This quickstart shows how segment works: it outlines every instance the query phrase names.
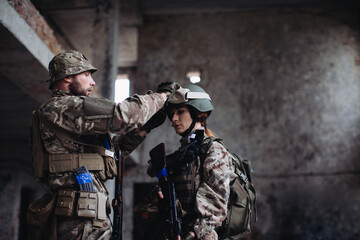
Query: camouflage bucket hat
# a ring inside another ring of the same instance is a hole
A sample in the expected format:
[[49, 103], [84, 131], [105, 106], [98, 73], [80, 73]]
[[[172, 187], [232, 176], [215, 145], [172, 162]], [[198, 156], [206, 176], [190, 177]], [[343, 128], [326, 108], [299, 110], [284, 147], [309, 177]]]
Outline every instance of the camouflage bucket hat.
[[49, 61], [49, 67], [48, 65], [50, 78], [48, 81], [49, 83], [49, 89], [52, 89], [52, 85], [59, 80], [63, 78], [68, 76], [78, 74], [87, 71], [93, 72], [98, 71], [87, 59], [83, 54], [77, 51], [73, 50], [69, 50], [56, 55], [50, 62]]

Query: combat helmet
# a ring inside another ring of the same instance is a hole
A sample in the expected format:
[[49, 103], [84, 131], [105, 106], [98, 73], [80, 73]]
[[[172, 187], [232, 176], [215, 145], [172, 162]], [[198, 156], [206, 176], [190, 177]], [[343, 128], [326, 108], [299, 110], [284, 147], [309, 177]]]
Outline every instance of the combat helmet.
[[[188, 106], [189, 108], [190, 114], [193, 121], [189, 129], [186, 130], [182, 135], [188, 134], [194, 127], [196, 122], [201, 122], [205, 120], [210, 114], [214, 108], [212, 104], [210, 96], [205, 91], [205, 90], [198, 86], [193, 84], [188, 84], [178, 89], [170, 95], [165, 107], [165, 110], [170, 120], [172, 119], [171, 110], [174, 108], [178, 108], [184, 106]], [[200, 117], [198, 117], [198, 113], [194, 110], [196, 110], [201, 113], [207, 113], [207, 115]]]
[[168, 103], [168, 108], [179, 107], [185, 105], [191, 106], [200, 112], [207, 112], [212, 113], [210, 112], [214, 109], [209, 94], [206, 93], [205, 90], [198, 86], [193, 84], [187, 84], [189, 85], [184, 85], [183, 87], [176, 90], [173, 94], [169, 96]]
[[73, 50], [67, 50], [53, 57], [48, 66], [50, 78], [48, 81], [49, 83], [49, 89], [51, 90], [54, 83], [62, 79], [62, 78], [81, 73], [87, 71], [93, 72], [98, 71], [88, 60], [83, 54], [77, 51]]

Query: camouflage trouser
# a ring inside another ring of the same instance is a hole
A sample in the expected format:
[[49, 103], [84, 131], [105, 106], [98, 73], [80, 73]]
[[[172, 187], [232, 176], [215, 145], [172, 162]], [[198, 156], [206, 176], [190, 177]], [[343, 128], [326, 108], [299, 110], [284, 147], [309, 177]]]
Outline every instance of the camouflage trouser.
[[102, 222], [102, 226], [93, 226], [93, 220], [89, 219], [69, 217], [61, 217], [57, 216], [57, 236], [58, 240], [93, 240], [97, 239], [102, 240], [109, 240], [111, 236], [111, 224], [109, 219]]

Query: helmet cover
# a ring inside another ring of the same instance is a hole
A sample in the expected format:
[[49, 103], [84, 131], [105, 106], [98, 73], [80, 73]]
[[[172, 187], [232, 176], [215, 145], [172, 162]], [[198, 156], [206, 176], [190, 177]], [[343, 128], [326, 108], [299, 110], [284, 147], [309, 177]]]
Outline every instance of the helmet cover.
[[48, 65], [50, 78], [48, 81], [49, 83], [49, 89], [52, 89], [52, 85], [56, 82], [66, 77], [77, 74], [87, 71], [93, 72], [98, 71], [88, 60], [83, 54], [77, 51], [73, 50], [67, 50], [53, 57], [53, 59], [49, 63], [49, 67]]

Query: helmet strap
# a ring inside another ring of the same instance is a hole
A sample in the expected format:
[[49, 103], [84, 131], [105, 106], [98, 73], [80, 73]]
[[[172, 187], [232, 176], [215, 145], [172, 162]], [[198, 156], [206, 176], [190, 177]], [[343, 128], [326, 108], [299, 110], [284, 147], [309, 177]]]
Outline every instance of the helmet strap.
[[180, 134], [183, 138], [184, 137], [188, 135], [193, 129], [196, 123], [196, 122], [197, 121], [193, 120], [190, 126], [187, 130]]
[[195, 117], [195, 120], [193, 117], [193, 120], [189, 128], [181, 134], [179, 134], [183, 137], [188, 135], [193, 129], [196, 123], [196, 122], [200, 122], [200, 123], [204, 122], [204, 126], [202, 127], [206, 128], [207, 126], [206, 121], [204, 121], [208, 118], [206, 116], [203, 116], [199, 117]]

